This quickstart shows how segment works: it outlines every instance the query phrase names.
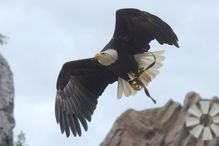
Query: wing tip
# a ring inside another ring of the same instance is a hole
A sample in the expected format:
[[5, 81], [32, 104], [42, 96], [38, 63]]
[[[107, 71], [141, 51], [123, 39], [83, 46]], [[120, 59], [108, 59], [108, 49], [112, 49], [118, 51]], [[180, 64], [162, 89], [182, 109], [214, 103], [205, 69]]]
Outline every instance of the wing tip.
[[180, 48], [180, 46], [179, 46], [177, 41], [173, 43], [174, 46], [178, 48]]

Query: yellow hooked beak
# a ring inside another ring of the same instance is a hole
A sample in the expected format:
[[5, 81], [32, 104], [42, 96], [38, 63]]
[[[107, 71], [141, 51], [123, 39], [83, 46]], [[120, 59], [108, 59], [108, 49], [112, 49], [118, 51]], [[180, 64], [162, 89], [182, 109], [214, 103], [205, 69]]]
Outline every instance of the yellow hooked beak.
[[98, 53], [95, 55], [95, 59], [99, 60], [100, 59], [104, 56], [100, 53]]

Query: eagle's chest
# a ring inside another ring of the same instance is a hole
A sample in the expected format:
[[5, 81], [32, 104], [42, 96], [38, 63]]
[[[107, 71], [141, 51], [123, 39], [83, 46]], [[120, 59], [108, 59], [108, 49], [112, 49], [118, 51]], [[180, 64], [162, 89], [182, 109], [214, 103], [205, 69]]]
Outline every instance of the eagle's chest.
[[109, 70], [118, 75], [121, 74], [126, 73], [133, 72], [133, 73], [138, 71], [138, 65], [133, 55], [122, 55], [122, 56], [119, 54], [118, 60], [114, 63], [107, 67]]

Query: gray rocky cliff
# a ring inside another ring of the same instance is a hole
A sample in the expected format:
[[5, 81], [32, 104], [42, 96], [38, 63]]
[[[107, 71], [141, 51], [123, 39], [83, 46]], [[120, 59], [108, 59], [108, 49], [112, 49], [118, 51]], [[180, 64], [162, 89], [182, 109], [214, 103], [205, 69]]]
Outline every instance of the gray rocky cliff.
[[[201, 98], [196, 92], [191, 92], [186, 95], [184, 102], [184, 106], [178, 103], [171, 100], [167, 102], [167, 104], [160, 108], [149, 109], [142, 111], [136, 111], [132, 109], [126, 111], [117, 119], [112, 128], [104, 140], [100, 145], [103, 146], [219, 146], [219, 138], [213, 133], [211, 128], [212, 134], [207, 133], [205, 137], [209, 138], [209, 134], [210, 136], [211, 140], [203, 140], [202, 138], [204, 134], [200, 132], [197, 137], [197, 138], [192, 135], [189, 130], [193, 130], [196, 136], [198, 132], [192, 129], [197, 125], [191, 128], [186, 126], [186, 116], [189, 115], [188, 111], [192, 112], [191, 105], [198, 104]], [[219, 107], [213, 108], [208, 107], [210, 111], [216, 116], [215, 120], [218, 124]], [[206, 104], [213, 105], [212, 102], [219, 103], [218, 98], [214, 97], [211, 101]], [[215, 132], [218, 137], [218, 131], [216, 130]], [[190, 126], [194, 123], [189, 122]]]
[[14, 91], [13, 76], [9, 66], [7, 62], [0, 53], [0, 146], [13, 146], [13, 129], [15, 125], [14, 116], [13, 117], [14, 99]]

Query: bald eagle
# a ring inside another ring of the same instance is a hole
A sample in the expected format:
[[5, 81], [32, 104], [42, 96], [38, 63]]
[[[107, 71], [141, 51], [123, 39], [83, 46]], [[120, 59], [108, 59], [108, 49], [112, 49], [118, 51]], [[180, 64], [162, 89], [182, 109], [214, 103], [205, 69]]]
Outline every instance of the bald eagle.
[[108, 85], [118, 81], [118, 88], [117, 95], [120, 99], [123, 95], [128, 96], [133, 95], [141, 89], [144, 89], [146, 94], [150, 97], [150, 95], [146, 88], [148, 84], [158, 73], [164, 59], [164, 51], [151, 52], [147, 51], [150, 49], [149, 43], [155, 39], [161, 44], [165, 44], [164, 43], [178, 47], [178, 38], [169, 25], [156, 16], [144, 11], [131, 8], [121, 9], [116, 11], [116, 19], [115, 30], [112, 38], [104, 48], [92, 58], [85, 59], [67, 62], [63, 65], [57, 80], [57, 89], [55, 105], [55, 114], [57, 123], [60, 124], [61, 133], [65, 133], [68, 138], [71, 132], [75, 136], [82, 134], [81, 129], [82, 126], [86, 132], [88, 129], [87, 121], [91, 121], [91, 117], [96, 107], [98, 98], [103, 92]]

